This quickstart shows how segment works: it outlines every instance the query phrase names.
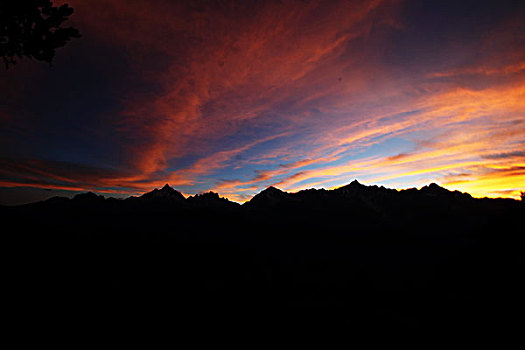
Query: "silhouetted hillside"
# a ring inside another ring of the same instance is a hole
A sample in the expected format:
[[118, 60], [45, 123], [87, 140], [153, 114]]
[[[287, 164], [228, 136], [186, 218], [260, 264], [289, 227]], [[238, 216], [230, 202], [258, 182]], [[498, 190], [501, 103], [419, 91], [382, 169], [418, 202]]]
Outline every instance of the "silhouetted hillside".
[[254, 196], [249, 202], [239, 205], [211, 192], [186, 198], [168, 185], [138, 197], [123, 199], [106, 198], [92, 193], [79, 194], [72, 199], [55, 197], [46, 201], [15, 207], [0, 207], [1, 218], [8, 230], [2, 235], [10, 253], [9, 287], [13, 300], [23, 300], [22, 308], [46, 314], [60, 315], [66, 313], [77, 322], [131, 322], [137, 318], [160, 319], [168, 316], [180, 329], [246, 329], [252, 327], [272, 328], [354, 330], [364, 331], [392, 329], [422, 330], [435, 327], [465, 329], [503, 327], [520, 329], [522, 323], [514, 317], [524, 310], [522, 278], [524, 264], [522, 224], [525, 208], [522, 202], [508, 199], [475, 199], [465, 193], [449, 191], [433, 183], [420, 189], [396, 190], [354, 182], [334, 190], [312, 189], [290, 193], [271, 187]]

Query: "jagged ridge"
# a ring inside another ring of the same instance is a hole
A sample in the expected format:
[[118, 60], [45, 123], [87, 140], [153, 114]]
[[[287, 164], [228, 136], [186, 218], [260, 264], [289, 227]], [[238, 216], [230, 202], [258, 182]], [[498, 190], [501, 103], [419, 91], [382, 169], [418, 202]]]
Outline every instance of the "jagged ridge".
[[[293, 193], [287, 192], [271, 186], [253, 196], [249, 201], [245, 202], [242, 206], [251, 208], [301, 204], [330, 201], [337, 201], [343, 198], [363, 201], [369, 205], [375, 202], [373, 206], [385, 199], [395, 197], [401, 201], [416, 196], [420, 199], [429, 200], [451, 199], [468, 201], [473, 199], [470, 194], [457, 191], [450, 191], [434, 183], [430, 184], [419, 189], [414, 188], [399, 190], [391, 189], [376, 185], [368, 186], [361, 184], [355, 179], [351, 183], [332, 190], [320, 189], [308, 189]], [[71, 201], [86, 205], [105, 202], [142, 204], [161, 205], [173, 205], [197, 207], [237, 207], [241, 205], [210, 191], [185, 198], [183, 194], [167, 184], [160, 189], [155, 189], [138, 197], [131, 196], [123, 200], [110, 197], [109, 198], [90, 192], [78, 194]], [[54, 197], [44, 202], [58, 204], [70, 201], [65, 197]], [[481, 200], [517, 201], [510, 199], [490, 199], [486, 198]]]

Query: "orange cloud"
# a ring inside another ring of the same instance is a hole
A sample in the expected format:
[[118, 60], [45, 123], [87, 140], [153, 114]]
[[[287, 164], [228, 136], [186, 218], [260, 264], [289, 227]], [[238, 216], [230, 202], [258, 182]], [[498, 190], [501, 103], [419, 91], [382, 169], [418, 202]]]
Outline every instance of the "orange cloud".
[[[279, 132], [286, 131], [286, 125], [295, 126], [287, 117], [277, 121], [274, 114], [270, 121], [265, 114], [294, 96], [297, 91], [315, 89], [312, 82], [329, 72], [336, 83], [339, 73], [330, 67], [347, 46], [348, 41], [366, 35], [375, 22], [392, 22], [390, 1], [372, 1], [306, 2], [260, 2], [255, 5], [242, 2], [227, 5], [204, 3], [198, 5], [179, 3], [144, 4], [124, 1], [104, 2], [73, 2], [81, 22], [89, 33], [117, 45], [123, 45], [134, 53], [129, 62], [142, 79], [161, 87], [157, 94], [145, 96], [130, 96], [125, 99], [124, 117], [119, 124], [122, 132], [133, 136], [135, 140], [130, 146], [130, 161], [145, 175], [167, 168], [169, 160], [189, 154], [203, 155], [225, 136], [232, 135], [247, 126], [270, 122], [283, 125]], [[159, 73], [142, 61], [142, 55], [159, 55], [167, 62]], [[303, 101], [313, 98], [310, 91]], [[340, 72], [346, 64], [337, 63]]]

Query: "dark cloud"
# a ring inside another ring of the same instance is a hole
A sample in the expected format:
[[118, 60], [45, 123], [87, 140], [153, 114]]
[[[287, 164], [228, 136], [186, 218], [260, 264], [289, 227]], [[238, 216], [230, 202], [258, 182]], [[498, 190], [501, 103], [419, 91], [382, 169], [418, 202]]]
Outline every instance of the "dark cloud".
[[493, 153], [494, 154], [484, 155], [483, 158], [488, 159], [499, 159], [518, 158], [525, 158], [525, 151], [513, 151], [513, 152]]
[[[0, 186], [15, 186], [15, 185], [57, 189], [86, 190], [99, 188], [102, 192], [111, 188], [120, 188], [120, 190], [132, 189], [133, 185], [126, 183], [125, 178], [131, 175], [121, 170], [96, 167], [80, 164], [68, 162], [52, 161], [37, 159], [18, 159], [0, 158]], [[123, 179], [120, 184], [118, 179]]]

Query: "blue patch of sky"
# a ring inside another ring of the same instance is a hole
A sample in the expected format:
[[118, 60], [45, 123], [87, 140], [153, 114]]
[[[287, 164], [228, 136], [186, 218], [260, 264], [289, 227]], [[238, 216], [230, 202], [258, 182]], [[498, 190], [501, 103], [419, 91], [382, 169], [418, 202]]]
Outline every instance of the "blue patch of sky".
[[415, 146], [414, 142], [395, 136], [390, 138], [385, 139], [382, 137], [377, 137], [377, 143], [374, 143], [359, 154], [359, 158], [374, 157], [386, 157], [396, 155], [400, 153], [406, 153], [411, 151]]

